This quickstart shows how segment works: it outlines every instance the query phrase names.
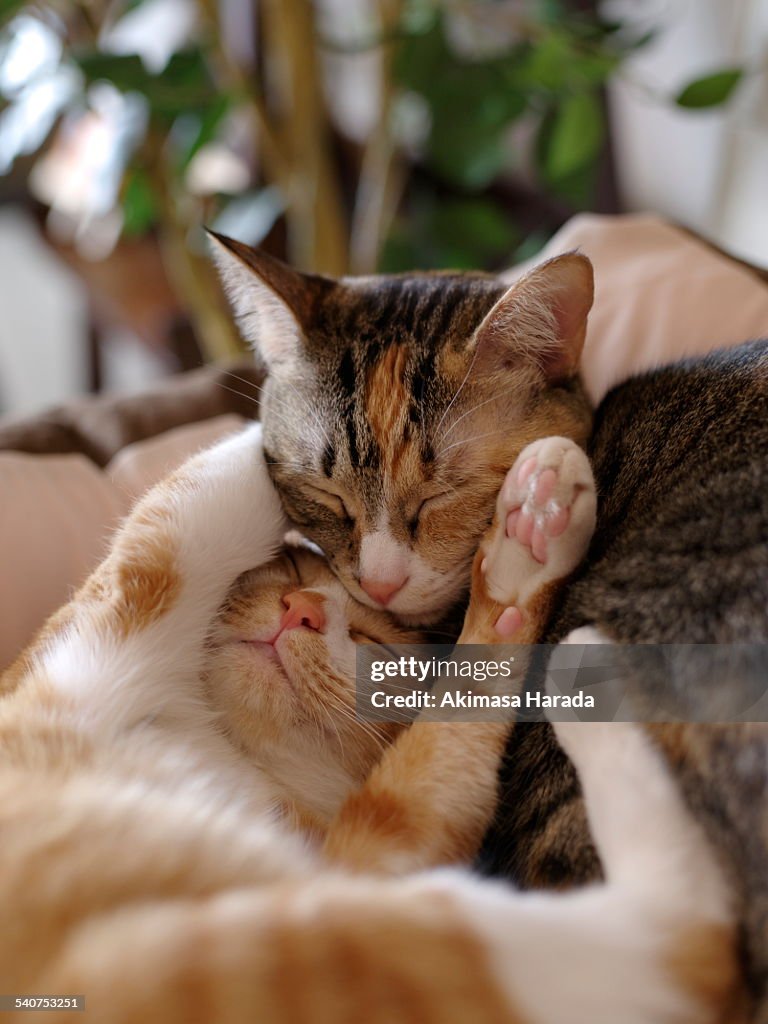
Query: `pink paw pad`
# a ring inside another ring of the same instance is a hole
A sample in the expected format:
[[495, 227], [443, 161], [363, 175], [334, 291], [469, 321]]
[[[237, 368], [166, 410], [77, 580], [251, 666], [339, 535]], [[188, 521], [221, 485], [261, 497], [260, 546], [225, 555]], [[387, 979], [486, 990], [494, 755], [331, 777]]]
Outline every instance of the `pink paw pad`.
[[570, 517], [570, 509], [560, 506], [553, 498], [558, 482], [558, 477], [555, 469], [547, 468], [536, 474], [539, 460], [534, 456], [524, 461], [517, 474], [518, 486], [526, 486], [527, 494], [523, 502], [508, 513], [506, 521], [506, 536], [515, 538], [522, 544], [530, 548], [534, 558], [543, 565], [547, 556], [547, 539], [560, 536], [567, 528]]
[[505, 477], [497, 501], [496, 510], [498, 527], [492, 530], [484, 542], [482, 566], [489, 595], [504, 609], [496, 624], [497, 635], [507, 637], [515, 633], [521, 625], [520, 608], [524, 608], [529, 597], [544, 583], [565, 578], [583, 559], [594, 530], [596, 518], [596, 497], [594, 480], [587, 455], [571, 439], [553, 436], [538, 440], [528, 446]]
[[523, 617], [521, 611], [516, 607], [511, 606], [504, 609], [495, 624], [495, 629], [498, 635], [504, 637], [510, 637], [520, 629], [523, 624]]

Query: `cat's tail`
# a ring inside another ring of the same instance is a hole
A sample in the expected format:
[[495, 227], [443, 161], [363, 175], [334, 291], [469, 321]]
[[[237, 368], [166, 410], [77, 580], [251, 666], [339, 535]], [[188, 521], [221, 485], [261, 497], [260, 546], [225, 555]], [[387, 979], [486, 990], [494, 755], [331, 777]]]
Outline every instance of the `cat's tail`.
[[737, 969], [735, 928], [729, 889], [708, 842], [687, 809], [668, 768], [641, 727], [630, 723], [561, 723], [554, 726], [558, 739], [576, 766], [582, 786], [591, 830], [605, 872], [605, 882], [566, 893], [513, 893], [505, 886], [452, 881], [451, 887], [496, 966], [495, 979], [522, 1021], [540, 1024], [736, 1024]]
[[643, 727], [630, 723], [571, 723], [554, 724], [558, 740], [575, 765], [583, 791], [591, 832], [603, 867], [605, 886], [583, 894], [592, 919], [583, 939], [596, 932], [597, 950], [604, 959], [602, 974], [606, 995], [613, 990], [617, 1006], [624, 1002], [627, 1008], [623, 1021], [733, 1020], [737, 974], [733, 895], [710, 844], [685, 804], [679, 785]]

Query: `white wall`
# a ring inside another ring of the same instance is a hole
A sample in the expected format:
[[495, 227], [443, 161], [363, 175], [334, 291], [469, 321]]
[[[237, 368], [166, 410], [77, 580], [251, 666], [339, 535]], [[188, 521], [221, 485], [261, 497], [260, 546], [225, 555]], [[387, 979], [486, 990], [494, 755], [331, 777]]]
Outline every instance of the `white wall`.
[[87, 336], [87, 307], [82, 288], [76, 278], [56, 257], [40, 238], [32, 221], [18, 208], [8, 206], [0, 208], [0, 412], [34, 412], [83, 392], [88, 376], [85, 352]]
[[[88, 319], [87, 298], [83, 284], [42, 239], [33, 220], [17, 206], [0, 206], [0, 414], [30, 414], [84, 394], [88, 384]], [[128, 332], [115, 329], [102, 343], [101, 352], [103, 390], [123, 392], [139, 390], [168, 372], [168, 363]]]
[[[626, 205], [633, 210], [656, 210], [691, 227], [740, 257], [768, 267], [768, 0], [629, 0], [609, 6], [643, 23], [663, 26], [657, 40], [634, 56], [612, 83], [609, 91], [621, 191]], [[691, 79], [734, 63], [762, 69], [749, 77], [727, 106], [709, 111], [687, 111], [663, 101], [662, 96], [673, 96]]]

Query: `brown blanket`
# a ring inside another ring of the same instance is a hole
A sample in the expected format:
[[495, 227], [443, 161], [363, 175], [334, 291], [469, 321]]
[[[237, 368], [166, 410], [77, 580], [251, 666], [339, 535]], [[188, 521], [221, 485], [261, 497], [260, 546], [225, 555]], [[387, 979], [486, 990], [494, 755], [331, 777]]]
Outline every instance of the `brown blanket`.
[[226, 413], [235, 413], [246, 418], [258, 418], [260, 386], [264, 376], [251, 361], [239, 361], [227, 367], [208, 366], [167, 379], [136, 395], [106, 395], [81, 399], [36, 415], [0, 419], [0, 450], [13, 450], [37, 454], [82, 453], [99, 466], [105, 466], [119, 450], [130, 443], [151, 437], [175, 427], [208, 419]]

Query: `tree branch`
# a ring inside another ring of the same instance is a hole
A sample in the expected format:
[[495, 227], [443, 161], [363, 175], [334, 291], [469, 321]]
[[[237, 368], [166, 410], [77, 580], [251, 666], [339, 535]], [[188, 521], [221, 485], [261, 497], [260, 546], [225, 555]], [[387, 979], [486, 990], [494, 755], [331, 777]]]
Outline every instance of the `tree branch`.
[[302, 268], [337, 275], [346, 273], [348, 269], [347, 225], [338, 177], [330, 146], [330, 129], [319, 65], [313, 7], [308, 0], [262, 0], [265, 32], [269, 41], [266, 49], [271, 63], [281, 122], [282, 146], [292, 154], [292, 174], [287, 198], [290, 256]]
[[376, 271], [383, 242], [397, 208], [405, 178], [404, 168], [398, 158], [392, 131], [392, 107], [395, 92], [392, 69], [395, 47], [396, 31], [401, 19], [403, 0], [379, 0], [380, 31], [383, 42], [381, 47], [379, 69], [379, 99], [377, 123], [364, 150], [353, 215], [350, 246], [352, 272], [360, 274], [369, 274]]

